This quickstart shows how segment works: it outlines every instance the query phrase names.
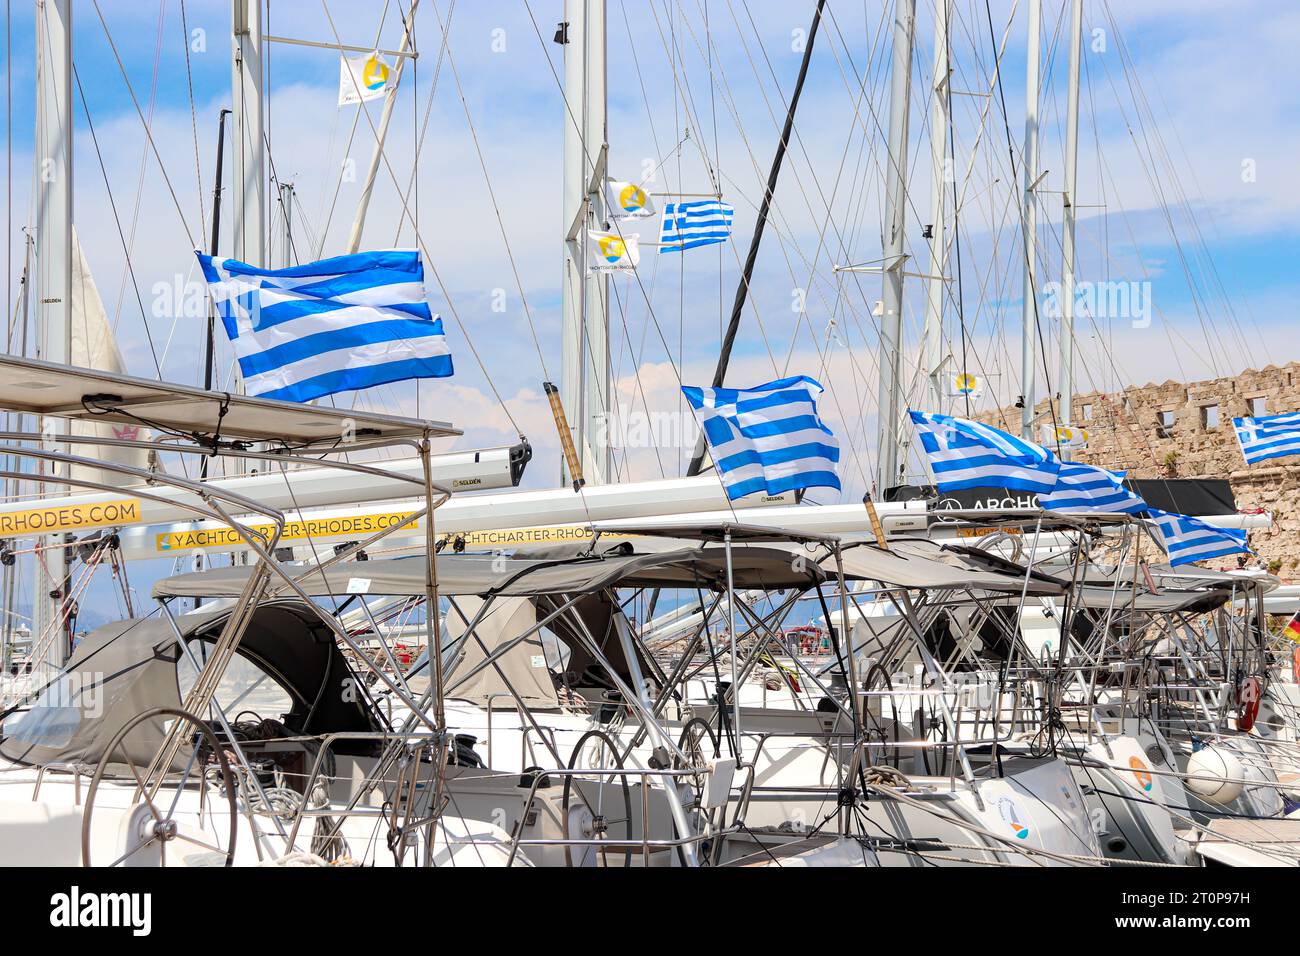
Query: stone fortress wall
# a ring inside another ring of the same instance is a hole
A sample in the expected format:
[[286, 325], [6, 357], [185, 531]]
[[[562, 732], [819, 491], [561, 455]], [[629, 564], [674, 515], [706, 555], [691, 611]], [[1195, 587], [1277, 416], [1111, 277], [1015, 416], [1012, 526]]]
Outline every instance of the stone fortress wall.
[[[1300, 411], [1300, 363], [1289, 363], [1213, 380], [1188, 383], [1169, 382], [1124, 388], [1123, 392], [1078, 394], [1074, 397], [1072, 423], [1089, 431], [1089, 447], [1074, 454], [1076, 460], [1127, 472], [1132, 478], [1199, 477], [1229, 478], [1240, 511], [1263, 509], [1272, 514], [1273, 528], [1251, 531], [1250, 542], [1263, 563], [1285, 580], [1300, 580], [1300, 457], [1274, 459], [1247, 467], [1232, 429], [1233, 417]], [[975, 415], [980, 420], [1013, 433], [1019, 433], [1020, 409], [1011, 406]], [[1050, 421], [1046, 399], [1035, 406], [1039, 421]]]

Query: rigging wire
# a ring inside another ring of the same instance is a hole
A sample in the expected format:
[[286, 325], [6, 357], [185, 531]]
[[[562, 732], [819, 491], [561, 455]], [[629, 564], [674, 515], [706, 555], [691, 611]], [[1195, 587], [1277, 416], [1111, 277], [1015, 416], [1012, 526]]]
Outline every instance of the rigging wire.
[[91, 0], [93, 4], [117, 66], [129, 94], [136, 113], [142, 125], [150, 148], [156, 160], [173, 205], [180, 219], [182, 227], [191, 246], [196, 248], [194, 236], [190, 229], [184, 212], [170, 178], [154, 137], [150, 122], [146, 119], [111, 32], [100, 8], [99, 0]]
[[[417, 229], [416, 234], [417, 243], [433, 275], [454, 320], [482, 373], [486, 382], [511, 425], [522, 438], [523, 434], [508, 406], [486, 369], [481, 357], [470, 336], [436, 265], [430, 257], [422, 236]], [[342, 55], [343, 45], [327, 0], [322, 0], [322, 5], [335, 40], [335, 44]], [[381, 152], [380, 158], [395, 188], [401, 194], [400, 183], [385, 153]], [[367, 122], [378, 142], [378, 132], [371, 117], [366, 113]], [[401, 215], [413, 219], [409, 207], [403, 202]]]
[[185, 0], [180, 0], [179, 4], [184, 46], [187, 93], [190, 108], [191, 128], [195, 162], [196, 184], [199, 200], [199, 215], [200, 233], [203, 224], [207, 222], [207, 217], [203, 189], [203, 179], [197, 131], [197, 121], [190, 53], [191, 43], [186, 10]]
[[110, 209], [125, 258], [125, 264], [140, 312], [142, 320], [142, 324], [153, 362], [159, 380], [163, 380], [162, 367], [147, 317], [148, 314], [142, 298], [127, 237], [124, 232], [114, 197], [111, 182], [108, 174], [82, 84], [79, 72], [74, 64], [72, 70], [74, 80], [86, 120], [87, 126], [108, 197]]
[[[166, 0], [159, 0], [153, 61], [151, 73], [148, 118], [149, 123], [153, 122], [156, 110], [159, 74], [164, 43], [166, 4]], [[144, 197], [149, 155], [148, 149], [145, 145], [141, 150], [128, 239], [130, 250], [134, 249]], [[113, 329], [115, 333], [120, 326], [122, 306], [125, 290], [125, 279], [127, 271], [124, 265], [118, 288], [117, 300], [114, 306], [113, 317]]]
[[[1048, 408], [1053, 428], [1053, 436], [1058, 456], [1062, 455], [1058, 421], [1051, 388], [1051, 377], [1047, 362], [1047, 351], [1040, 318], [1037, 298], [1038, 290], [1031, 285], [1031, 294], [1034, 328], [1037, 336], [1048, 398]], [[1017, 168], [1015, 151], [1012, 138], [1000, 69], [997, 74], [997, 86], [1014, 182]], [[1029, 235], [1026, 229], [1027, 210], [1022, 203], [1019, 208], [1023, 239], [1025, 267], [1029, 269], [1038, 253], [1038, 237]], [[990, 39], [994, 38], [992, 14], [989, 0], [984, 0]], [[1031, 389], [1022, 381], [1022, 402], [1028, 404]], [[1035, 410], [1031, 407], [1027, 410], [1032, 422]]]

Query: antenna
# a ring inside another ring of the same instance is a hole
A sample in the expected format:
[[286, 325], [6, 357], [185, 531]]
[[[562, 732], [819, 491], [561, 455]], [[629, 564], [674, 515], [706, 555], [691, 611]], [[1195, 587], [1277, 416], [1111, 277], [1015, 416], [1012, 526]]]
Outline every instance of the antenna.
[[1028, 19], [1025, 140], [1023, 155], [1023, 230], [1024, 258], [1021, 377], [1022, 408], [1021, 413], [1022, 437], [1032, 441], [1036, 385], [1035, 357], [1036, 299], [1037, 208], [1035, 193], [1040, 178], [1038, 172], [1038, 134], [1041, 17], [1041, 0], [1029, 0]]
[[[1080, 76], [1083, 0], [1072, 0], [1066, 129], [1065, 178], [1063, 197], [1063, 257], [1061, 326], [1059, 332], [1059, 387], [1060, 391], [1058, 421], [1062, 425], [1072, 425], [1073, 375], [1073, 332], [1076, 253], [1076, 207]], [[1069, 446], [1061, 446], [1062, 457], [1071, 457]]]

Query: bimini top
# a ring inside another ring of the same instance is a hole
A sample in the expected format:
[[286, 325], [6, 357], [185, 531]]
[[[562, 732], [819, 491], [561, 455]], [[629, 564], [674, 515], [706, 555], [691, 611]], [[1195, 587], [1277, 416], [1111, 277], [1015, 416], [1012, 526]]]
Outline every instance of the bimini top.
[[[439, 595], [520, 596], [590, 593], [613, 587], [645, 587], [725, 589], [727, 582], [726, 554], [723, 548], [694, 548], [635, 555], [622, 549], [597, 556], [551, 560], [490, 555], [439, 555], [436, 562], [437, 584]], [[425, 595], [427, 561], [422, 557], [348, 563], [325, 569], [284, 567], [311, 597], [354, 594], [417, 597]], [[828, 577], [814, 561], [794, 562], [789, 551], [772, 548], [732, 548], [732, 564], [735, 586], [744, 589], [779, 589], [812, 587]], [[238, 597], [252, 568], [230, 567], [174, 576], [155, 583], [153, 597]], [[282, 580], [273, 577], [268, 587], [271, 594], [293, 593]]]
[[[1162, 590], [1155, 594], [1140, 587], [1136, 592], [1127, 587], [1110, 588], [1084, 585], [1074, 587], [1069, 600], [1075, 608], [1098, 612], [1134, 612], [1146, 614], [1202, 614], [1219, 608], [1231, 599], [1231, 590], [1219, 588], [1193, 591], [1179, 590]], [[994, 600], [988, 603], [1004, 606], [1015, 606], [1018, 602], [1018, 595]]]
[[462, 432], [446, 423], [242, 396], [5, 355], [0, 357], [0, 409], [77, 420], [139, 425], [196, 438], [215, 436], [230, 439], [304, 446], [337, 441], [345, 431], [365, 440], [395, 440], [458, 435]]
[[[437, 585], [440, 595], [519, 596], [590, 593], [609, 588], [661, 587], [722, 591], [727, 587], [727, 549], [713, 544], [700, 547], [636, 554], [623, 546], [595, 556], [550, 558], [491, 555], [439, 555], [436, 562]], [[942, 588], [1020, 594], [1026, 586], [1024, 571], [1016, 574], [940, 562], [925, 556], [896, 554], [868, 546], [848, 547], [843, 554], [846, 580], [875, 581], [902, 588]], [[339, 564], [327, 569], [284, 567], [311, 597], [354, 594], [423, 597], [428, 563], [421, 557]], [[735, 588], [749, 590], [805, 589], [835, 579], [837, 573], [833, 557], [827, 559], [821, 549], [748, 545], [731, 546], [731, 569]], [[153, 597], [233, 598], [239, 595], [252, 570], [247, 567], [229, 567], [168, 577], [154, 584]], [[1030, 577], [1028, 594], [1047, 596], [1064, 593], [1060, 584], [1049, 578]], [[272, 578], [269, 593], [280, 596], [290, 590], [280, 579]]]
[[[1224, 589], [1228, 591], [1268, 593], [1281, 587], [1281, 579], [1271, 574], [1256, 570], [1224, 571], [1192, 565], [1172, 567], [1167, 564], [1152, 563], [1146, 567], [1154, 583], [1162, 590]], [[1065, 565], [1058, 564], [1050, 568], [1053, 573], [1064, 578], [1074, 575], [1086, 584], [1108, 587], [1117, 582], [1121, 586], [1130, 586], [1136, 577], [1140, 589], [1146, 584], [1146, 575], [1129, 563], [1119, 567], [1091, 564], [1081, 567], [1077, 572]]]
[[[868, 543], [845, 547], [842, 560], [847, 578], [880, 582], [898, 587], [918, 589], [946, 589], [1034, 596], [1056, 596], [1066, 593], [1067, 583], [1055, 577], [1035, 571], [1027, 571], [1024, 567], [990, 554], [956, 545], [946, 544], [918, 538], [892, 541], [888, 552]], [[834, 574], [834, 557], [821, 560], [822, 566]]]

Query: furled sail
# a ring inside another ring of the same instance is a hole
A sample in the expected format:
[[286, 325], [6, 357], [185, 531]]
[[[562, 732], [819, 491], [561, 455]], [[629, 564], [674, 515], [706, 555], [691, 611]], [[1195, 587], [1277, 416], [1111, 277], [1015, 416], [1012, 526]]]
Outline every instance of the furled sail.
[[[72, 239], [72, 292], [70, 365], [115, 373], [124, 373], [124, 364], [99, 293], [75, 230]], [[149, 438], [149, 430], [142, 426], [102, 423], [68, 422], [71, 434], [91, 436], [106, 439], [143, 440]], [[144, 449], [132, 447], [80, 445], [72, 453], [139, 468], [147, 468], [148, 456]], [[135, 480], [99, 468], [75, 467], [70, 471], [73, 478], [115, 485], [136, 484]]]

